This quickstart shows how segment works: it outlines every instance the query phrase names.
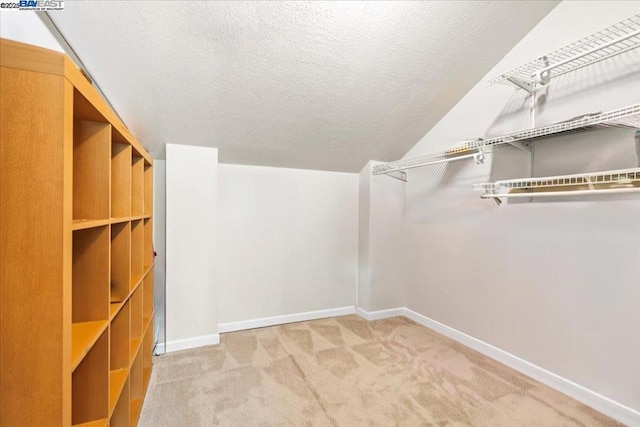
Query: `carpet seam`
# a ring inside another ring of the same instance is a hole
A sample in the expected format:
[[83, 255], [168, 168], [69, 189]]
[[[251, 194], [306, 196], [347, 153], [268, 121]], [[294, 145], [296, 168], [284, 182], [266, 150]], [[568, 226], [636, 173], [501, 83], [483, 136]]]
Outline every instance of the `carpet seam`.
[[317, 392], [308, 381], [306, 376], [293, 355], [290, 355], [294, 365], [300, 373], [305, 383], [312, 393], [317, 402], [331, 423], [335, 427], [339, 427], [339, 425], [335, 419], [330, 415], [322, 402]]

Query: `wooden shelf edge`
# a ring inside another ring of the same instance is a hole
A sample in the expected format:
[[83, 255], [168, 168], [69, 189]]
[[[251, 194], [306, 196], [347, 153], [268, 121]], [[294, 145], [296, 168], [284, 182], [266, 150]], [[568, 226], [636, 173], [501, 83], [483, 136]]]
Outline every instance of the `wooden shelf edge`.
[[130, 222], [131, 218], [132, 217], [126, 216], [128, 217], [115, 217], [110, 219], [110, 223], [113, 224], [117, 224], [126, 222]]
[[111, 223], [111, 219], [74, 219], [72, 223], [72, 230], [76, 231], [77, 230], [82, 230], [91, 228], [95, 228], [108, 225]]
[[141, 347], [143, 341], [142, 337], [145, 335], [143, 335], [140, 337], [131, 339], [130, 342], [130, 356], [131, 356], [129, 369], [130, 367], [130, 370], [133, 365]]
[[131, 284], [131, 289], [132, 289], [131, 293], [142, 283], [147, 273], [148, 272], [143, 272], [142, 274], [138, 275], [136, 275], [136, 277], [132, 279]]
[[119, 302], [114, 302], [110, 303], [110, 317], [109, 321], [112, 321], [117, 315], [125, 304], [131, 297], [137, 289], [143, 282], [144, 278], [150, 273], [156, 263], [154, 261], [146, 270], [137, 280], [135, 284], [123, 301]]
[[9, 68], [22, 69], [30, 71], [63, 76], [65, 65], [65, 55], [59, 52], [39, 47], [2, 38], [0, 41], [0, 66]]
[[110, 321], [102, 320], [100, 321], [82, 322], [72, 323], [72, 337], [71, 360], [71, 370], [74, 371], [84, 358], [107, 327]]
[[127, 222], [143, 220], [149, 219], [153, 218], [151, 214], [146, 214], [144, 215], [138, 215], [122, 217], [113, 217], [109, 219], [107, 223], [113, 224], [117, 224]]
[[136, 215], [131, 217], [131, 221], [135, 221], [147, 219], [151, 218], [151, 215], [149, 214], [139, 214], [141, 215]]
[[105, 419], [101, 419], [80, 424], [75, 424], [71, 427], [107, 427], [109, 421], [106, 417]]
[[109, 321], [111, 322], [117, 315], [120, 311], [124, 305], [124, 302], [111, 302], [110, 305], [110, 317]]
[[144, 337], [146, 334], [151, 323], [153, 323], [150, 321], [154, 318], [155, 314], [155, 310], [152, 310], [151, 315], [148, 317], [143, 317], [143, 331], [142, 336]]
[[129, 373], [129, 368], [124, 368], [117, 370], [113, 370], [109, 372], [109, 417], [111, 417], [124, 388], [125, 383]]

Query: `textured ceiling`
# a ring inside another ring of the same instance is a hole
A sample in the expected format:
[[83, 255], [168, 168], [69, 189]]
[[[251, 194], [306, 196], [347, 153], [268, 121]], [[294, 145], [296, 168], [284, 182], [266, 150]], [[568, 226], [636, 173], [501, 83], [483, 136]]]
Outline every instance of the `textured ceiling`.
[[156, 158], [163, 158], [165, 143], [218, 146], [220, 162], [356, 172], [369, 160], [393, 160], [401, 157], [500, 59], [558, 3], [541, 1], [453, 2], [235, 2], [66, 1], [64, 11], [49, 14], [130, 129]]

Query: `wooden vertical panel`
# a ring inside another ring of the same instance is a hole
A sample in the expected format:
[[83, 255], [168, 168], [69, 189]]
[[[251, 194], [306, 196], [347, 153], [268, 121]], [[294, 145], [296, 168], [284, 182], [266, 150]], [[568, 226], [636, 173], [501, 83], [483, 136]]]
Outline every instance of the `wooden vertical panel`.
[[144, 159], [141, 157], [133, 156], [131, 170], [132, 168], [132, 193], [131, 197], [132, 203], [132, 216], [140, 216], [144, 214]]
[[132, 365], [130, 373], [130, 401], [131, 399], [130, 408], [130, 423], [131, 427], [136, 427], [142, 404], [142, 400], [144, 393], [143, 362], [143, 353], [141, 350], [137, 355]]
[[144, 166], [144, 215], [152, 215], [153, 209], [153, 167], [150, 165], [145, 163]]
[[111, 143], [111, 125], [107, 123], [75, 120], [74, 125], [73, 158], [73, 219], [101, 219], [110, 218], [110, 205], [109, 201], [110, 193]]
[[72, 422], [74, 425], [107, 418], [108, 414], [109, 351], [108, 340], [108, 334], [106, 329], [73, 373], [72, 402]]
[[153, 313], [154, 305], [154, 296], [153, 275], [153, 271], [150, 271], [145, 277], [143, 283], [143, 324], [145, 328], [149, 320]]
[[125, 300], [129, 294], [130, 290], [131, 273], [130, 262], [131, 236], [131, 228], [129, 222], [111, 225], [111, 296], [110, 301], [115, 302], [121, 302]]
[[153, 227], [152, 219], [150, 218], [144, 220], [144, 244], [143, 248], [144, 252], [143, 255], [143, 259], [144, 271], [146, 272], [147, 270], [152, 264], [154, 260], [153, 237]]
[[132, 170], [131, 165], [132, 147], [128, 144], [112, 143], [112, 155], [111, 160], [112, 164], [111, 175], [112, 184], [111, 189], [112, 193], [111, 198], [111, 216], [115, 218], [131, 216], [131, 174]]
[[70, 154], [65, 152], [72, 140], [70, 123], [65, 115], [65, 109], [72, 108], [72, 88], [63, 77], [1, 67], [0, 72], [0, 200], [0, 333], [0, 426], [49, 425], [69, 425], [71, 421], [70, 395], [71, 387], [70, 359], [71, 311], [71, 191], [64, 192], [71, 176]]
[[72, 420], [72, 381], [71, 374], [73, 333], [72, 332], [72, 282], [73, 270], [72, 265], [73, 259], [72, 248], [73, 242], [72, 238], [73, 202], [73, 143], [74, 131], [73, 114], [75, 90], [68, 80], [64, 84], [64, 134], [63, 151], [64, 155], [63, 202], [62, 237], [63, 242], [62, 251], [63, 262], [62, 267], [63, 271], [62, 312], [61, 326], [63, 330], [62, 337], [62, 349], [61, 356], [63, 380], [63, 426]]
[[77, 231], [73, 232], [73, 251], [72, 322], [83, 322], [108, 319], [109, 313], [109, 307], [110, 247], [110, 234], [108, 225], [100, 227]]
[[143, 328], [143, 286], [139, 286], [132, 295], [130, 300], [131, 304], [131, 335], [132, 339], [138, 338], [139, 340], [142, 336]]
[[131, 222], [131, 286], [134, 286], [141, 280], [143, 272], [144, 236], [144, 228], [142, 220], [141, 220]]
[[149, 323], [144, 336], [143, 341], [142, 353], [143, 355], [143, 389], [145, 393], [149, 383], [151, 373], [152, 365], [153, 340], [154, 336], [154, 325], [152, 319], [149, 319]]

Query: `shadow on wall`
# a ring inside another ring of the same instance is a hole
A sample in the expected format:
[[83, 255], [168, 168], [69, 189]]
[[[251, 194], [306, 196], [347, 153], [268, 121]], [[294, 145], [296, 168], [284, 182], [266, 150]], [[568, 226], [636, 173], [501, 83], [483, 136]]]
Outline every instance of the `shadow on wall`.
[[[536, 94], [536, 117], [535, 126], [543, 126], [593, 112], [604, 112], [636, 103], [640, 100], [640, 90], [637, 85], [640, 74], [640, 52], [630, 51], [574, 72], [553, 78], [550, 84], [539, 88]], [[529, 94], [523, 90], [515, 90], [513, 94], [500, 113], [487, 128], [486, 135], [491, 137], [525, 129], [531, 126], [529, 111], [531, 106]], [[626, 87], [630, 96], [627, 103], [621, 103], [616, 97], [604, 96], [612, 91], [617, 92]], [[593, 109], [585, 108], [585, 105], [593, 105]]]

